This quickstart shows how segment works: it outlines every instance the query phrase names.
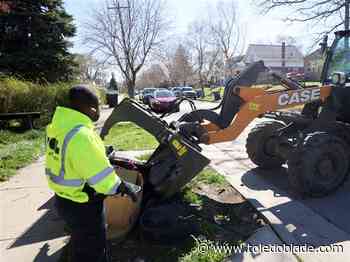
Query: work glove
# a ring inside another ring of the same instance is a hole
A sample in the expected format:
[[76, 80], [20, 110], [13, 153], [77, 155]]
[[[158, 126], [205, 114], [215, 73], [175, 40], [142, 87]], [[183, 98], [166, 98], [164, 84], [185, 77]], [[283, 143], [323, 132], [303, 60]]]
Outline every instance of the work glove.
[[108, 157], [115, 151], [112, 145], [109, 145], [105, 146], [106, 157], [107, 156]]
[[137, 200], [137, 194], [141, 191], [141, 187], [137, 185], [127, 182], [122, 180], [122, 181], [117, 190], [116, 194], [121, 194], [121, 196], [127, 195], [128, 196], [132, 199], [133, 202], [136, 202]]

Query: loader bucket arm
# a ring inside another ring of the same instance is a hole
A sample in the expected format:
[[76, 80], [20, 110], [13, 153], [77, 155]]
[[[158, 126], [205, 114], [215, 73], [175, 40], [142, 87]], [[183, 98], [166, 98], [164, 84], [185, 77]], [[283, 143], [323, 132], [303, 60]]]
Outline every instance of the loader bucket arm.
[[[209, 137], [208, 144], [231, 141], [237, 138], [252, 121], [256, 118], [263, 116], [265, 113], [278, 110], [291, 108], [297, 106], [307, 103], [320, 100], [324, 101], [331, 93], [331, 86], [326, 86], [324, 87], [313, 87], [300, 90], [292, 90], [273, 93], [268, 93], [261, 89], [259, 90], [252, 88], [243, 88], [240, 90], [242, 99], [244, 101], [240, 109], [231, 125], [224, 129], [216, 128], [211, 124], [203, 124], [203, 127], [208, 131]], [[252, 94], [256, 94], [255, 98]]]
[[[130, 99], [124, 99], [112, 112], [111, 114], [105, 122], [103, 127], [100, 133], [101, 138], [104, 139], [105, 136], [108, 135], [109, 130], [116, 124], [120, 122], [132, 122], [144, 129], [151, 134], [160, 142], [164, 137], [163, 130], [164, 132], [164, 126], [168, 127], [167, 123], [161, 120], [153, 114], [148, 110], [138, 103]], [[147, 124], [151, 122], [153, 124]]]
[[195, 127], [199, 122], [204, 131], [206, 140], [200, 142], [210, 144], [231, 141], [237, 138], [254, 119], [262, 116], [266, 113], [282, 109], [286, 109], [320, 100], [324, 101], [326, 97], [330, 96], [331, 87], [317, 87], [303, 88], [299, 85], [277, 74], [270, 74], [274, 77], [287, 89], [280, 91], [268, 91], [261, 88], [247, 87], [256, 83], [259, 74], [268, 70], [262, 61], [258, 61], [250, 66], [237, 77], [230, 80], [226, 85], [222, 103], [216, 109], [222, 108], [218, 114], [212, 110], [197, 110], [185, 115], [178, 120], [181, 122], [187, 122], [192, 123]]
[[225, 85], [225, 89], [224, 91], [223, 98], [220, 104], [216, 109], [221, 108], [220, 113], [218, 114], [212, 110], [197, 110], [185, 115], [179, 119], [179, 122], [200, 122], [204, 120], [208, 120], [208, 121], [222, 129], [227, 128], [231, 123], [241, 106], [244, 101], [242, 99], [238, 94], [240, 86], [249, 86], [256, 83], [260, 73], [268, 71], [262, 60], [250, 65], [247, 69], [246, 69], [237, 77], [229, 79]]

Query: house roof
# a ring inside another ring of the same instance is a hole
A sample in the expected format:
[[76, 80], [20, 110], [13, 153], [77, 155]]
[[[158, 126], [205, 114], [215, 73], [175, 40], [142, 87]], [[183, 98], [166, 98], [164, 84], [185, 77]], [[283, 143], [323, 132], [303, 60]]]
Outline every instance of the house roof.
[[320, 47], [319, 49], [315, 50], [309, 54], [305, 56], [305, 59], [309, 60], [318, 59], [322, 58], [322, 53]]
[[[255, 44], [250, 44], [247, 51], [246, 56], [244, 60], [247, 64], [253, 61], [264, 60], [281, 60], [282, 58], [282, 45], [275, 45]], [[303, 56], [296, 46], [290, 45], [286, 45], [286, 55], [285, 60], [292, 59], [303, 59]]]

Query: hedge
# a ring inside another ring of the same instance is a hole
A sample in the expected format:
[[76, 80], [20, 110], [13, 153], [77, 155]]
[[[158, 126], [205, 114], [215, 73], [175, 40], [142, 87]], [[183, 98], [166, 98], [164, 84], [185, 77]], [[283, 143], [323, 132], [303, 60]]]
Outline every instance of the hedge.
[[[0, 77], [0, 113], [27, 112], [31, 112], [36, 111], [41, 112], [40, 120], [37, 121], [36, 125], [43, 126], [48, 124], [56, 107], [59, 106], [66, 106], [68, 102], [67, 99], [67, 95], [69, 88], [74, 84], [70, 83], [60, 83], [44, 85], [37, 84], [8, 77]], [[94, 91], [99, 95], [99, 89]]]

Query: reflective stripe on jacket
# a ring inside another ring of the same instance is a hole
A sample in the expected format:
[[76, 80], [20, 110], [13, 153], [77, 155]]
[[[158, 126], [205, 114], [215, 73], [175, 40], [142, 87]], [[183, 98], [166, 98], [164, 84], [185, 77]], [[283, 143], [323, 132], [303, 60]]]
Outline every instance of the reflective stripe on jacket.
[[84, 203], [89, 201], [88, 194], [82, 191], [86, 183], [98, 193], [109, 195], [115, 194], [116, 191], [121, 182], [114, 170], [105, 154], [105, 148], [103, 142], [95, 132], [92, 121], [85, 115], [77, 111], [67, 108], [61, 107], [57, 107], [51, 124], [47, 126], [46, 151], [46, 174], [49, 186], [57, 195], [75, 202]]

